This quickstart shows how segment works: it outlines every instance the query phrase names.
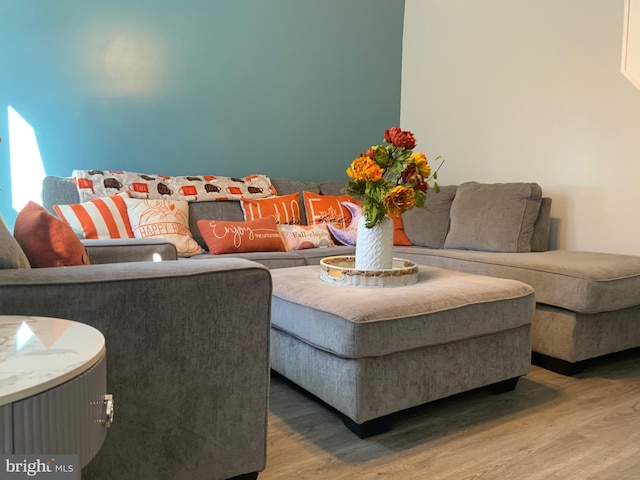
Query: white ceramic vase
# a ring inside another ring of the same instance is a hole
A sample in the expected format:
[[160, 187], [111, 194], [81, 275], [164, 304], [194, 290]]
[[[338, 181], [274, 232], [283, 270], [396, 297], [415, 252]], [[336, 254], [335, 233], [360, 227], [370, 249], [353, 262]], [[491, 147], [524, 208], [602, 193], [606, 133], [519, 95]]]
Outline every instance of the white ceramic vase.
[[393, 236], [394, 228], [393, 221], [387, 216], [378, 224], [371, 228], [365, 226], [366, 220], [363, 215], [358, 221], [358, 227], [356, 241], [356, 254], [355, 269], [372, 270], [391, 269], [393, 264]]

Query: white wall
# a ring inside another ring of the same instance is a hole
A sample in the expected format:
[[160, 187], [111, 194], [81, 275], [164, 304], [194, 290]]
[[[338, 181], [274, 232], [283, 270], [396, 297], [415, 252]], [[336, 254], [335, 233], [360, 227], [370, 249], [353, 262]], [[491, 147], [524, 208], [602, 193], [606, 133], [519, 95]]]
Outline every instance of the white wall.
[[559, 219], [558, 248], [634, 254], [640, 254], [640, 93], [620, 72], [624, 0], [406, 0], [403, 51], [401, 126], [414, 132], [418, 141], [418, 149], [431, 157], [441, 154], [448, 159], [440, 173], [440, 184], [457, 184], [472, 180], [483, 182], [532, 181], [541, 184], [545, 196], [553, 197], [552, 216]]

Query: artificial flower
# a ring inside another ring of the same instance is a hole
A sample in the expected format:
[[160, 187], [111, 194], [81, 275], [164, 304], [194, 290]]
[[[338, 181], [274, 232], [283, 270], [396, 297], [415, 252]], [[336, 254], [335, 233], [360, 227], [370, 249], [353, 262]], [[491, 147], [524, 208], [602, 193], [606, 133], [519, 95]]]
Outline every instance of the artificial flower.
[[416, 191], [412, 188], [401, 185], [397, 185], [391, 189], [391, 190], [384, 200], [384, 204], [389, 215], [397, 216], [415, 207], [416, 203]]
[[414, 165], [418, 170], [423, 178], [429, 178], [431, 174], [431, 167], [428, 163], [427, 159], [424, 153], [413, 153], [409, 158], [408, 162]]
[[398, 127], [392, 127], [391, 129], [385, 130], [384, 135], [384, 141], [392, 144], [396, 147], [402, 147], [408, 150], [412, 150], [416, 145], [416, 141], [414, 135], [409, 131], [403, 131]]
[[438, 193], [437, 172], [444, 160], [439, 156], [435, 159], [442, 162], [433, 173], [425, 154], [411, 151], [417, 146], [413, 132], [401, 130], [398, 126], [384, 131], [384, 140], [386, 144], [372, 146], [363, 154], [353, 160], [346, 173], [351, 179], [345, 192], [362, 199], [362, 211], [366, 221], [366, 227], [370, 228], [376, 225], [387, 215], [399, 215], [417, 206], [423, 208], [426, 198], [427, 192], [430, 187], [429, 181], [433, 180], [434, 191]]
[[347, 174], [354, 180], [368, 182], [378, 182], [382, 177], [384, 170], [373, 160], [367, 156], [360, 156], [354, 160], [347, 170]]

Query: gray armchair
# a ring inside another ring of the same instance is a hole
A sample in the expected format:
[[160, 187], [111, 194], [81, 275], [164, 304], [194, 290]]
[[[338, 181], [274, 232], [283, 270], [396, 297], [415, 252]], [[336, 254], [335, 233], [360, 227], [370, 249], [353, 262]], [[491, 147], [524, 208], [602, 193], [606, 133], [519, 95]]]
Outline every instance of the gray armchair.
[[15, 242], [0, 220], [0, 315], [32, 315], [64, 318], [88, 324], [100, 330], [106, 338], [108, 387], [116, 402], [116, 418], [99, 453], [82, 471], [84, 480], [110, 479], [153, 480], [253, 478], [265, 467], [268, 402], [271, 278], [268, 270], [257, 263], [231, 258], [201, 262], [179, 261], [120, 263], [37, 269], [23, 268]]

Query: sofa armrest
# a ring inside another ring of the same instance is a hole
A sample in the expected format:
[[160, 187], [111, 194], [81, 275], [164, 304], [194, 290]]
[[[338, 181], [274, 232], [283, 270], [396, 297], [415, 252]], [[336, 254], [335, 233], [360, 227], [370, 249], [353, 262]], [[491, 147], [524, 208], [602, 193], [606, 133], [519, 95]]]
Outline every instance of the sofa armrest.
[[164, 239], [117, 239], [81, 240], [85, 247], [92, 265], [110, 263], [149, 261], [154, 261], [177, 260], [178, 256], [177, 250], [174, 244]]
[[200, 262], [144, 262], [52, 268], [0, 270], [0, 314], [45, 316], [69, 319], [94, 326], [104, 334], [106, 341], [108, 390], [115, 395], [116, 418], [100, 451], [83, 470], [83, 479], [155, 480], [161, 478], [185, 478], [196, 479], [227, 478], [264, 469], [266, 459], [266, 432], [268, 409], [270, 315], [271, 309], [271, 276], [265, 267], [245, 259], [229, 258]]

